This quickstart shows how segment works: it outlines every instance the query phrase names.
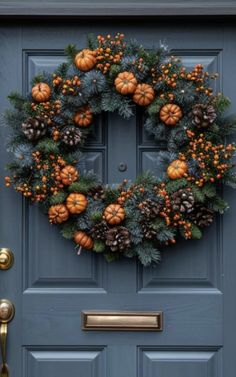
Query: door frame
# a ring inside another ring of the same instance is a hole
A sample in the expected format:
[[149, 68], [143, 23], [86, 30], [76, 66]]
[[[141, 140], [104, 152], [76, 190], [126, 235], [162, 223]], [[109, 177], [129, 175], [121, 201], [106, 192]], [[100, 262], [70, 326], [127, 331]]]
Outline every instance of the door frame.
[[173, 17], [195, 17], [200, 16], [206, 18], [217, 18], [222, 20], [222, 18], [235, 18], [236, 14], [236, 5], [235, 1], [220, 2], [215, 0], [211, 1], [187, 1], [185, 0], [168, 2], [160, 1], [143, 3], [132, 0], [126, 3], [122, 2], [110, 3], [112, 2], [86, 2], [80, 1], [68, 2], [65, 0], [61, 3], [54, 0], [42, 2], [43, 3], [32, 1], [4, 1], [0, 0], [0, 18], [58, 18], [63, 18], [96, 17], [142, 17], [162, 18]]

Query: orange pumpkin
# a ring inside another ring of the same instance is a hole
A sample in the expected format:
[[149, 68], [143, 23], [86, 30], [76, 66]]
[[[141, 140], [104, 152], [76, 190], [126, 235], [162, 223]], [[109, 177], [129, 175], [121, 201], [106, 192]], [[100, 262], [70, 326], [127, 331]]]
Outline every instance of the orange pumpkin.
[[45, 83], [39, 83], [34, 86], [33, 85], [32, 92], [32, 96], [35, 101], [40, 102], [44, 102], [49, 100], [51, 94], [51, 90], [49, 85]]
[[85, 107], [83, 107], [75, 114], [74, 119], [74, 123], [82, 127], [86, 127], [90, 125], [93, 119], [93, 115], [89, 108]]
[[167, 169], [167, 173], [169, 177], [169, 178], [173, 179], [177, 179], [183, 177], [187, 172], [188, 168], [187, 163], [181, 160], [173, 160], [170, 165], [169, 165]]
[[92, 249], [93, 247], [93, 240], [86, 232], [82, 231], [76, 231], [74, 235], [74, 239], [75, 243], [79, 245], [82, 248], [88, 249]]
[[94, 67], [96, 63], [96, 59], [95, 52], [91, 50], [87, 49], [83, 49], [82, 51], [78, 53], [75, 57], [75, 64], [78, 69], [85, 72], [90, 70]]
[[136, 89], [137, 85], [137, 81], [133, 73], [125, 71], [126, 72], [123, 72], [119, 73], [115, 80], [115, 86], [117, 91], [123, 95], [132, 94]]
[[63, 184], [65, 185], [69, 185], [74, 182], [78, 179], [78, 172], [76, 168], [70, 165], [67, 165], [61, 170], [60, 174], [60, 178]]
[[163, 106], [160, 111], [160, 118], [166, 125], [175, 126], [183, 116], [181, 108], [178, 105], [169, 103]]
[[111, 225], [116, 225], [120, 223], [124, 220], [125, 216], [125, 211], [123, 207], [119, 204], [110, 204], [110, 205], [106, 207], [104, 213], [104, 217], [107, 223], [108, 223]]
[[64, 204], [58, 204], [50, 207], [48, 212], [49, 220], [51, 223], [56, 224], [58, 223], [59, 224], [67, 220], [69, 216], [69, 212], [67, 208]]
[[151, 85], [143, 83], [142, 84], [138, 84], [133, 96], [133, 101], [139, 105], [142, 106], [146, 106], [150, 104], [153, 101], [155, 93], [154, 90]]
[[71, 193], [67, 198], [66, 202], [66, 206], [71, 214], [79, 214], [85, 210], [87, 206], [88, 202], [86, 198], [83, 194], [77, 193]]

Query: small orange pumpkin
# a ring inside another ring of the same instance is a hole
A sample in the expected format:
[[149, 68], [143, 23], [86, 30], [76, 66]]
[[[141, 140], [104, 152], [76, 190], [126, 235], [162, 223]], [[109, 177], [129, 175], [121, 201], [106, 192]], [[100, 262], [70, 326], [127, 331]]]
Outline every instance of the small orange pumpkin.
[[32, 89], [32, 96], [35, 101], [40, 102], [44, 102], [49, 100], [51, 94], [51, 90], [49, 85], [45, 83], [39, 83], [35, 85], [34, 85]]
[[131, 72], [126, 71], [124, 72], [119, 73], [115, 80], [115, 86], [117, 91], [123, 95], [132, 94], [136, 89], [137, 85], [137, 81], [133, 73]]
[[56, 224], [58, 223], [59, 224], [67, 220], [69, 216], [69, 212], [67, 208], [64, 204], [58, 204], [50, 207], [48, 212], [49, 220], [51, 223]]
[[187, 163], [181, 160], [177, 159], [177, 160], [172, 161], [170, 165], [169, 165], [167, 169], [167, 173], [169, 177], [169, 178], [173, 179], [177, 179], [183, 177], [187, 172], [188, 168]]
[[86, 232], [82, 231], [76, 231], [74, 235], [74, 239], [75, 243], [79, 245], [82, 248], [88, 249], [92, 249], [93, 247], [93, 240]]
[[146, 106], [150, 104], [153, 101], [155, 93], [154, 90], [151, 85], [143, 83], [142, 84], [138, 84], [133, 96], [133, 101], [139, 105], [142, 106]]
[[91, 50], [87, 49], [83, 49], [82, 51], [78, 53], [75, 57], [75, 64], [78, 69], [85, 72], [90, 70], [94, 67], [96, 63], [96, 59], [95, 52]]
[[181, 108], [178, 105], [174, 104], [168, 103], [161, 108], [160, 113], [160, 118], [166, 125], [175, 126], [183, 116]]
[[93, 119], [93, 115], [89, 108], [85, 107], [83, 107], [75, 114], [74, 119], [74, 123], [82, 127], [86, 127], [90, 125]]
[[88, 202], [85, 196], [85, 195], [78, 193], [71, 193], [67, 198], [66, 202], [66, 206], [71, 214], [79, 214], [85, 210], [87, 206]]
[[123, 207], [119, 204], [110, 204], [110, 205], [106, 207], [104, 213], [104, 217], [107, 223], [108, 223], [111, 225], [116, 225], [120, 223], [124, 220], [125, 216], [125, 211]]
[[70, 165], [67, 165], [61, 170], [60, 174], [60, 178], [63, 184], [65, 185], [69, 185], [74, 182], [78, 179], [78, 172], [76, 168]]

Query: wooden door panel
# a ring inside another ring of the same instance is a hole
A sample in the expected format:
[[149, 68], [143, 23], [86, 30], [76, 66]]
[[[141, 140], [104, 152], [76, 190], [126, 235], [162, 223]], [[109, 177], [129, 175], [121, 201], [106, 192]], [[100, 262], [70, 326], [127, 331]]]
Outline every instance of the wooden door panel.
[[[16, 262], [13, 269], [1, 276], [0, 296], [9, 298], [16, 304], [16, 316], [9, 329], [9, 363], [13, 377], [52, 377], [65, 375], [91, 377], [151, 377], [155, 376], [166, 377], [234, 377], [236, 369], [234, 323], [236, 310], [233, 298], [236, 281], [234, 272], [235, 260], [234, 204], [232, 192], [224, 193], [231, 204], [231, 210], [225, 214], [224, 221], [218, 219], [213, 226], [204, 233], [204, 238], [199, 242], [189, 241], [165, 250], [162, 265], [152, 268], [143, 268], [134, 261], [124, 259], [109, 265], [102, 258], [85, 251], [78, 257], [72, 243], [63, 239], [56, 228], [49, 224], [47, 218], [37, 206], [22, 205], [18, 195], [1, 187], [1, 216], [5, 215], [1, 224], [0, 234], [5, 245], [13, 248]], [[1, 112], [8, 106], [6, 96], [11, 90], [29, 91], [31, 78], [43, 70], [52, 71], [58, 63], [64, 62], [63, 49], [68, 43], [76, 43], [80, 48], [84, 46], [87, 32], [104, 33], [120, 30], [125, 32], [127, 36], [135, 37], [147, 48], [158, 47], [160, 39], [166, 38], [174, 53], [183, 57], [184, 64], [190, 67], [197, 63], [203, 63], [210, 72], [218, 71], [221, 76], [215, 89], [222, 90], [233, 99], [235, 90], [233, 83], [236, 79], [234, 40], [235, 27], [216, 25], [202, 22], [198, 24], [183, 23], [129, 22], [94, 21], [90, 23], [26, 24], [0, 27], [1, 57], [0, 75], [3, 86], [0, 96]], [[96, 117], [94, 130], [87, 143], [80, 164], [80, 171], [92, 171], [98, 174], [104, 182], [114, 183], [126, 178], [134, 179], [141, 169], [150, 169], [157, 175], [161, 174], [161, 167], [156, 158], [164, 147], [161, 141], [157, 147], [143, 129], [143, 113], [137, 110], [136, 117], [126, 121], [113, 114]], [[118, 310], [147, 311], [162, 310], [164, 318], [163, 333], [86, 332], [81, 330], [81, 310]], [[9, 131], [1, 126], [1, 175], [4, 176], [3, 166], [9, 159], [2, 144]], [[127, 170], [123, 173], [118, 170], [120, 162], [127, 163]]]
[[140, 353], [140, 364], [139, 377], [143, 376], [147, 377], [160, 376], [169, 376], [173, 375], [176, 377], [211, 377], [220, 376], [221, 360], [221, 354], [217, 350], [213, 351], [168, 351], [164, 352], [153, 349], [149, 350], [142, 349]]

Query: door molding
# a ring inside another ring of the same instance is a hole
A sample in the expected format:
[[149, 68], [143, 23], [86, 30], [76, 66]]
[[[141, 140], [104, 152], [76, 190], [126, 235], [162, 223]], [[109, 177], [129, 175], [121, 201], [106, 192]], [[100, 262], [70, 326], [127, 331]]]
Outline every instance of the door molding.
[[67, 17], [72, 18], [97, 16], [106, 17], [158, 17], [163, 18], [172, 16], [179, 17], [189, 16], [193, 17], [200, 16], [227, 18], [236, 16], [236, 5], [235, 1], [228, 1], [224, 2], [214, 1], [189, 1], [159, 2], [142, 2], [131, 1], [127, 3], [122, 2], [118, 3], [104, 2], [98, 2], [94, 3], [90, 2], [68, 2], [64, 1], [59, 3], [56, 1], [46, 1], [42, 3], [33, 1], [0, 1], [0, 18], [13, 18], [58, 17]]

